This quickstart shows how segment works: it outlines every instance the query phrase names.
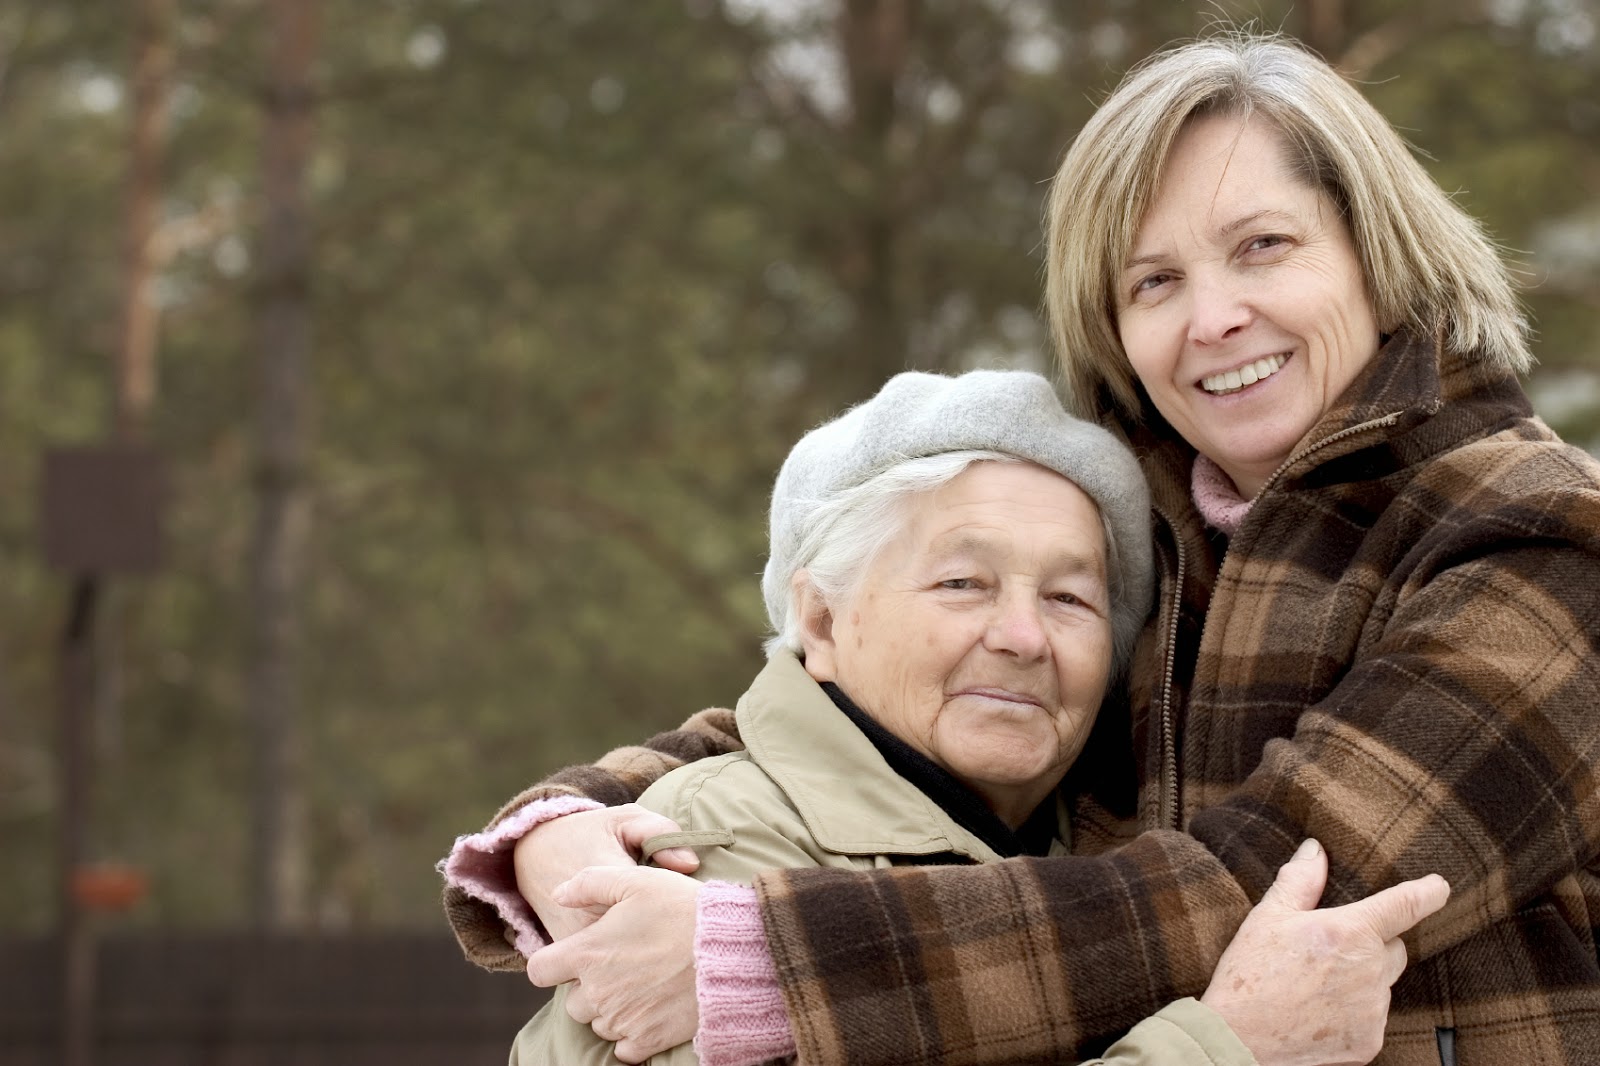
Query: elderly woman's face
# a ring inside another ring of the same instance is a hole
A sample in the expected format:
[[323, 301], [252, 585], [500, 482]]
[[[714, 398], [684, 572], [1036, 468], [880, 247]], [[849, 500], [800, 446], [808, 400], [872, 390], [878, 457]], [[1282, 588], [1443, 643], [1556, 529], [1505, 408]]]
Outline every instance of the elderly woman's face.
[[1380, 335], [1351, 236], [1333, 201], [1291, 173], [1279, 134], [1265, 121], [1218, 117], [1194, 121], [1176, 141], [1155, 200], [1143, 221], [1118, 284], [1118, 330], [1133, 369], [1159, 411], [1187, 441], [1218, 464], [1247, 498], [1255, 494], [1376, 353]]
[[978, 462], [938, 490], [913, 499], [901, 534], [879, 554], [851, 601], [830, 611], [807, 612], [806, 669], [820, 681], [833, 681], [872, 717], [982, 795], [1001, 818], [1017, 826], [1057, 784], [1081, 749], [1105, 692], [1112, 656], [1106, 553], [1100, 517], [1094, 502], [1069, 480], [1034, 464]]

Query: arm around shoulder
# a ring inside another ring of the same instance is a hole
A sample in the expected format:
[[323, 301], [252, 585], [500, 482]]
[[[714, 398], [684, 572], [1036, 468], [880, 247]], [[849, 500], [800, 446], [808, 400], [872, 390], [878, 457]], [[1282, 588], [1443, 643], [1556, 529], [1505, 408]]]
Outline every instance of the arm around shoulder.
[[513, 850], [523, 835], [546, 819], [584, 810], [634, 801], [651, 784], [678, 765], [741, 748], [732, 710], [713, 708], [699, 712], [674, 731], [658, 734], [641, 745], [615, 749], [590, 766], [570, 767], [523, 791], [502, 807], [482, 832], [461, 837], [439, 867], [445, 878], [442, 906], [467, 959], [487, 969], [509, 971], [523, 969], [527, 954], [547, 941], [532, 909], [518, 892]]

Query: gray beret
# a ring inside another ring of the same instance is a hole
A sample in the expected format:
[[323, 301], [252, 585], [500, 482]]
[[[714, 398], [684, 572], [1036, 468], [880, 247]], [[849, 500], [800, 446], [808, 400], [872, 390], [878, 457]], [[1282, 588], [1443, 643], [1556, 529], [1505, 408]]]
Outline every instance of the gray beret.
[[852, 488], [906, 460], [959, 451], [980, 450], [1003, 453], [1041, 465], [1071, 480], [1096, 502], [1115, 541], [1118, 574], [1109, 575], [1123, 593], [1113, 605], [1113, 628], [1118, 648], [1130, 648], [1147, 615], [1153, 591], [1150, 504], [1146, 481], [1129, 449], [1102, 427], [1067, 415], [1048, 380], [1037, 374], [1020, 371], [972, 371], [956, 377], [916, 372], [897, 374], [871, 399], [807, 433], [792, 449], [776, 480], [771, 507], [771, 545], [762, 585], [770, 617], [782, 616], [792, 575], [801, 565], [796, 555], [818, 508], [839, 493]]

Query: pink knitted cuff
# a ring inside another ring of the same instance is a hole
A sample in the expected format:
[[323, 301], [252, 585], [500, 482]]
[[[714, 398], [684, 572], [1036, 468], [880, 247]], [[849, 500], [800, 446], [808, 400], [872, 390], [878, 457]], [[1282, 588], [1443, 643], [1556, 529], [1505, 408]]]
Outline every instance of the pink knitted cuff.
[[479, 833], [458, 837], [449, 854], [437, 867], [448, 884], [459, 888], [469, 896], [491, 905], [515, 935], [514, 946], [523, 956], [529, 956], [548, 941], [533, 911], [517, 889], [512, 853], [519, 839], [539, 824], [567, 814], [599, 808], [604, 805], [583, 797], [559, 796], [532, 801], [495, 825]]
[[1202, 517], [1208, 525], [1230, 537], [1234, 535], [1254, 501], [1244, 499], [1226, 473], [1213, 461], [1203, 455], [1197, 455], [1192, 471], [1191, 488], [1193, 499]]
[[693, 1044], [703, 1066], [751, 1066], [798, 1053], [761, 919], [754, 888], [717, 881], [708, 881], [698, 895], [695, 943], [696, 985], [700, 1024]]

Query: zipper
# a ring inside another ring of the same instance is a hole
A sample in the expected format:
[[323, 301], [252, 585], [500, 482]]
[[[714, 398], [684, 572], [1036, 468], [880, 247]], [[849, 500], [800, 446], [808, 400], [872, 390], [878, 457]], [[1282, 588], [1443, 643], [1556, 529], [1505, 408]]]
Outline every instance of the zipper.
[[[1367, 421], [1334, 433], [1301, 452], [1291, 456], [1275, 470], [1263, 484], [1256, 497], [1260, 497], [1288, 468], [1329, 445], [1370, 430], [1390, 427], [1398, 421], [1403, 412], [1396, 411], [1381, 417]], [[1205, 638], [1211, 616], [1209, 609], [1201, 624], [1200, 645], [1204, 646]], [[1229, 538], [1229, 545], [1224, 550], [1218, 569], [1219, 576], [1225, 566], [1231, 550], [1232, 538]]]
[[1437, 1049], [1441, 1066], [1456, 1066], [1456, 1030], [1452, 1027], [1437, 1027], [1435, 1031]]
[[1305, 450], [1290, 456], [1269, 477], [1258, 491], [1257, 498], [1281, 476], [1286, 469], [1327, 446], [1363, 432], [1378, 428], [1389, 427], [1395, 424], [1402, 415], [1403, 411], [1395, 411], [1385, 415], [1341, 430], [1317, 442]]
[[[1187, 564], [1185, 549], [1177, 525], [1157, 507], [1155, 513], [1166, 522], [1173, 535], [1177, 558], [1175, 590], [1167, 633], [1167, 649], [1161, 698], [1162, 788], [1158, 811], [1161, 825], [1172, 830], [1181, 830], [1178, 798], [1179, 786], [1178, 762], [1175, 741], [1175, 709], [1172, 702], [1172, 687], [1177, 649], [1177, 638]], [[1289, 457], [1266, 480], [1257, 494], [1257, 499], [1290, 467], [1327, 446], [1364, 432], [1395, 425], [1403, 412], [1396, 411], [1334, 433], [1304, 450]], [[1202, 623], [1199, 646], [1204, 644], [1212, 612], [1208, 609]], [[1219, 574], [1226, 564], [1231, 547], [1231, 537], [1229, 548], [1225, 549], [1219, 565]]]
[[1161, 704], [1162, 782], [1158, 813], [1161, 827], [1178, 831], [1178, 771], [1175, 741], [1175, 712], [1172, 699], [1172, 687], [1177, 649], [1177, 640], [1187, 562], [1185, 549], [1178, 528], [1166, 514], [1157, 509], [1156, 513], [1165, 521], [1172, 532], [1177, 557], [1175, 590], [1169, 615]]

